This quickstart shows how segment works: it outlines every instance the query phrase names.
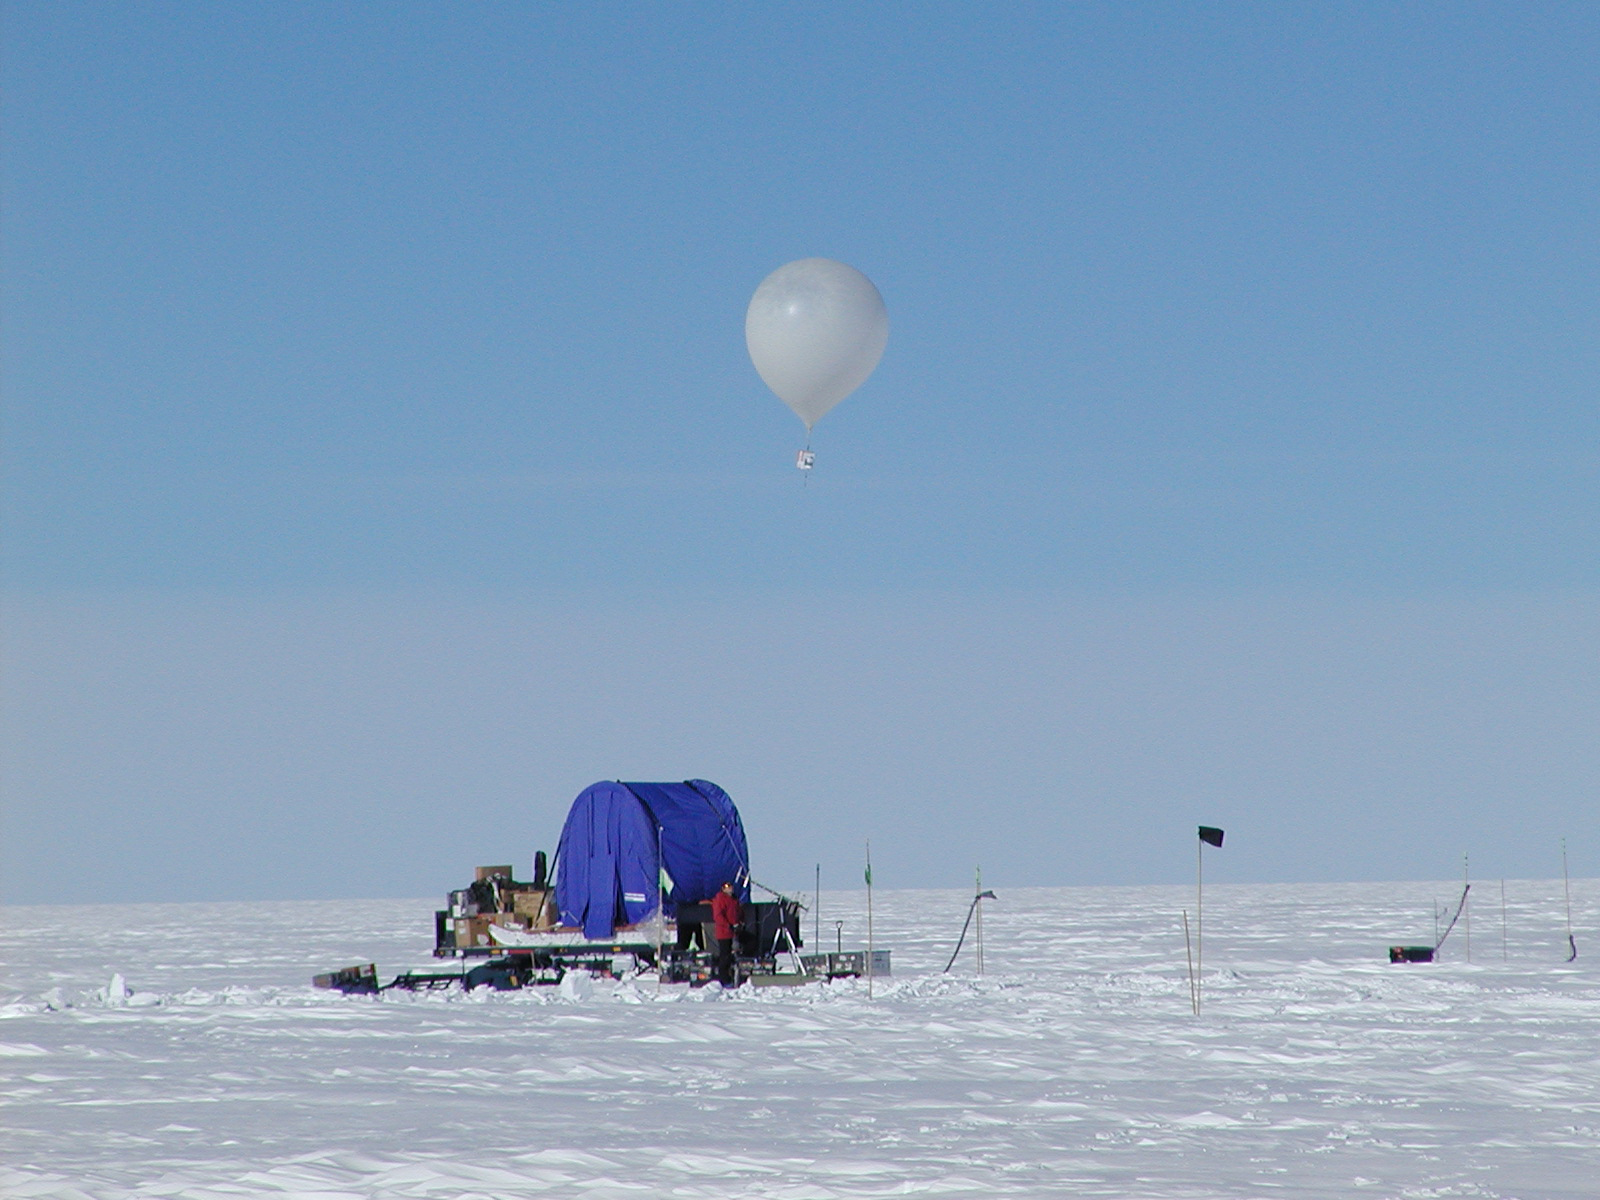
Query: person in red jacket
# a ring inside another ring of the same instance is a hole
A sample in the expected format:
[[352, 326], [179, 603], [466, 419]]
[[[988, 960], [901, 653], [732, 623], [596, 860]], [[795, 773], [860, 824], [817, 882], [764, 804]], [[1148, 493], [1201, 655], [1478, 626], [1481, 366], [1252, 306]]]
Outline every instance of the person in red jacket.
[[718, 978], [726, 988], [735, 986], [734, 963], [734, 939], [741, 922], [741, 905], [735, 894], [733, 882], [725, 882], [711, 901], [711, 909], [717, 946], [716, 967]]

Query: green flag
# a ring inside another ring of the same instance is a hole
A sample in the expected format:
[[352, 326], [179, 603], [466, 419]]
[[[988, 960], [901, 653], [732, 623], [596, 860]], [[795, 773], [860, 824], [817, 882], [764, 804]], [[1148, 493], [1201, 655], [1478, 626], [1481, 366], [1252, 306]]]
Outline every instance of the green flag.
[[872, 872], [871, 865], [869, 860], [866, 865], [864, 874], [865, 882], [868, 887], [872, 887]]

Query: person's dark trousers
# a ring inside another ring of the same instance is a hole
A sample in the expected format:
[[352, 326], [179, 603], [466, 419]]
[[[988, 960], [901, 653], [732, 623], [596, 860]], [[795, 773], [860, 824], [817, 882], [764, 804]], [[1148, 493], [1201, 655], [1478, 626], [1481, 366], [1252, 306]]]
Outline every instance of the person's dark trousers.
[[735, 985], [734, 972], [733, 938], [720, 938], [716, 940], [717, 949], [716, 966], [718, 979], [724, 986], [731, 987]]

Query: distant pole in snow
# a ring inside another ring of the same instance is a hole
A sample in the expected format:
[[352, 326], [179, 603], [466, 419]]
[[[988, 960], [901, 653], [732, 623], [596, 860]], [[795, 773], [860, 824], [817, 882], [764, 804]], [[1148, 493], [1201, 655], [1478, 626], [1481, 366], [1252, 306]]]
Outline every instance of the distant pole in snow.
[[1577, 953], [1572, 927], [1570, 889], [1566, 843], [1565, 836], [1561, 840], [1561, 847], [1567, 935], [1570, 951], [1568, 962], [1576, 961]]
[[869, 1001], [873, 996], [873, 950], [874, 946], [873, 927], [872, 872], [870, 858], [870, 840], [866, 845], [865, 881], [867, 892], [868, 937], [867, 960], [865, 965]]
[[814, 942], [820, 952], [820, 863], [817, 863], [815, 869], [814, 912]]
[[[1470, 897], [1468, 896], [1466, 903], [1464, 933], [1466, 962], [1471, 963], [1471, 926]], [[1470, 892], [1470, 876], [1469, 855], [1464, 852], [1463, 857], [1464, 884]]]
[[1199, 1008], [1196, 986], [1195, 966], [1190, 937], [1190, 931], [1187, 910], [1183, 910], [1182, 916], [1185, 939], [1189, 986], [1192, 1012], [1198, 1016]]

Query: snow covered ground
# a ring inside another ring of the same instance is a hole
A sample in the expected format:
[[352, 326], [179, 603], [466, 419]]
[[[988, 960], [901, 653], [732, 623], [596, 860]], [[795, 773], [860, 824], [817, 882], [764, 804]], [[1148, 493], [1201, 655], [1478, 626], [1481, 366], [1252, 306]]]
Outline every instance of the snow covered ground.
[[[0, 985], [1, 1194], [7, 1197], [591, 1197], [1121, 1197], [1600, 1197], [1600, 936], [1600, 880], [1572, 886], [1580, 959], [1568, 966], [1560, 880], [1509, 882], [1504, 943], [1498, 881], [1475, 887], [1470, 964], [1460, 927], [1437, 965], [1389, 966], [1386, 946], [1432, 940], [1431, 904], [1453, 898], [1459, 884], [1208, 887], [1204, 1013], [1191, 1015], [1179, 913], [1194, 897], [1180, 888], [1002, 889], [985, 916], [987, 974], [977, 978], [971, 953], [942, 975], [970, 897], [956, 892], [878, 891], [877, 944], [893, 948], [895, 973], [869, 1001], [861, 982], [731, 993], [624, 981], [513, 993], [344, 997], [310, 988], [313, 972], [373, 960], [384, 974], [431, 962], [432, 901], [7, 908]], [[824, 949], [843, 919], [846, 948], [864, 942], [864, 893], [823, 895]]]

